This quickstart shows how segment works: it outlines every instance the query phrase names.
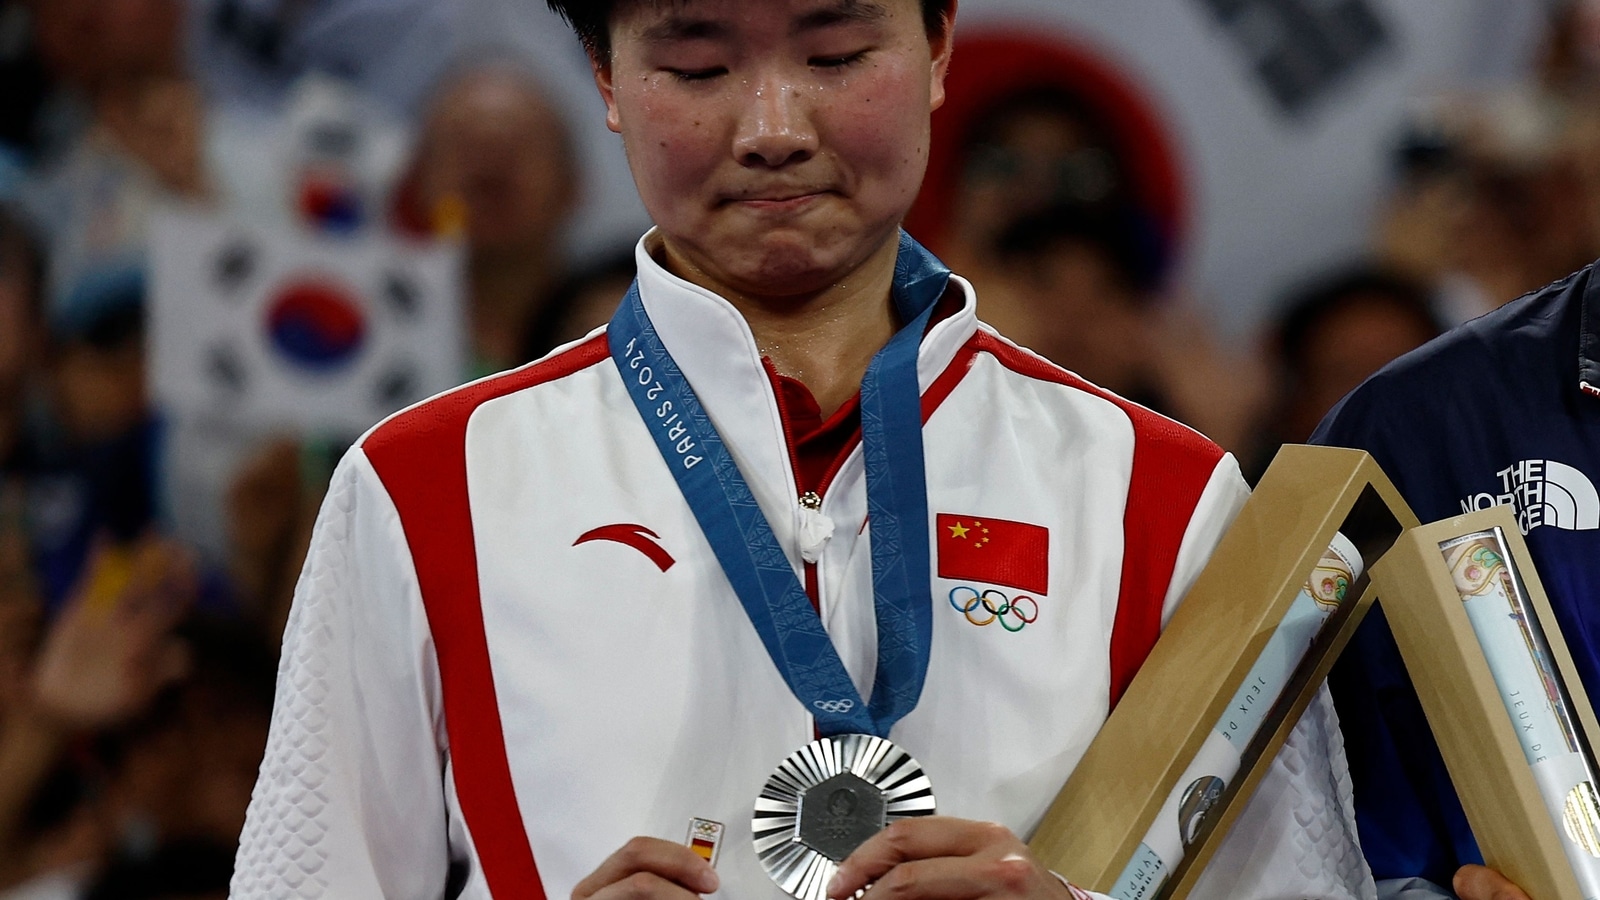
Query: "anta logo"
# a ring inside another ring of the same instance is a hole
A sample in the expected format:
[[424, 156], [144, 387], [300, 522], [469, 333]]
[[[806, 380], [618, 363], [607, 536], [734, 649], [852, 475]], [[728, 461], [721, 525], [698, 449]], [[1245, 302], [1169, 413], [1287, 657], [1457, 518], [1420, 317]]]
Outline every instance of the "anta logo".
[[612, 524], [593, 529], [581, 535], [574, 543], [574, 547], [593, 541], [609, 541], [625, 545], [641, 552], [664, 573], [675, 564], [675, 559], [658, 543], [660, 536], [650, 529], [638, 524]]
[[1497, 472], [1500, 483], [1497, 493], [1480, 492], [1463, 499], [1460, 504], [1463, 513], [1486, 509], [1496, 505], [1508, 505], [1513, 507], [1520, 529], [1524, 535], [1541, 526], [1551, 526], [1563, 530], [1600, 530], [1600, 496], [1591, 480], [1580, 470], [1553, 460], [1524, 460]]

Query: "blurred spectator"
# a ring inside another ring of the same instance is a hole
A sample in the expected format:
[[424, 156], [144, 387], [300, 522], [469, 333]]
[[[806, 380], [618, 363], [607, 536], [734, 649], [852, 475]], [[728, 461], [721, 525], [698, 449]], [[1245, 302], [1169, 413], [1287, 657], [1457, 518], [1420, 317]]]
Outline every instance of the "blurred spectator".
[[144, 280], [138, 272], [128, 271], [85, 280], [51, 316], [46, 375], [51, 416], [36, 432], [28, 481], [29, 521], [36, 562], [49, 608], [58, 607], [80, 577], [94, 543], [106, 541], [124, 547], [144, 535], [156, 519], [156, 456], [159, 431], [149, 409], [145, 388], [144, 325]]
[[[331, 469], [308, 476], [305, 471], [307, 458], [315, 453], [318, 446], [282, 436], [266, 442], [238, 468], [229, 484], [224, 508], [228, 544], [227, 569], [237, 606], [274, 642], [283, 633], [295, 585], [310, 545], [311, 531]], [[340, 448], [330, 447], [330, 456]]]
[[1102, 208], [1069, 202], [1015, 220], [997, 241], [997, 260], [1004, 275], [989, 275], [980, 314], [985, 321], [1019, 335], [1016, 339], [1052, 361], [1105, 388], [1186, 423], [1232, 450], [1243, 445], [1262, 390], [1254, 366], [1217, 346], [1199, 315], [1158, 290], [1164, 263], [1140, 222], [1123, 207]]
[[522, 359], [536, 360], [558, 346], [578, 339], [609, 321], [636, 278], [636, 267], [632, 247], [602, 257], [576, 272], [551, 293], [550, 300], [534, 321], [524, 345]]
[[[1139, 240], [1135, 228], [1123, 214], [1072, 203], [1015, 218], [995, 240], [998, 261], [1009, 274], [1015, 292], [1003, 297], [1020, 301], [1022, 307], [1008, 313], [1027, 320], [1032, 349], [1098, 385], [1171, 416], [1171, 406], [1151, 365], [1155, 350], [1149, 314], [1160, 270]], [[985, 319], [994, 325], [994, 309], [985, 310]]]
[[43, 300], [44, 259], [40, 248], [29, 229], [19, 219], [0, 207], [0, 482], [8, 477], [12, 469], [18, 465], [31, 387], [43, 348], [42, 306]]
[[43, 225], [50, 246], [52, 295], [59, 301], [76, 289], [80, 278], [140, 266], [149, 213], [160, 203], [205, 197], [209, 191], [203, 153], [204, 117], [198, 90], [184, 74], [182, 59], [182, 0], [51, 0], [34, 5], [40, 52], [53, 73], [82, 95], [91, 123], [61, 157], [47, 165], [23, 195], [32, 215]]
[[[32, 3], [27, 0], [0, 0], [0, 170], [8, 166], [20, 166], [36, 159], [47, 139], [47, 110], [54, 92], [52, 81], [39, 57], [37, 43], [34, 37]], [[0, 171], [0, 194], [4, 192], [5, 173]]]
[[1432, 299], [1425, 285], [1405, 276], [1379, 268], [1360, 266], [1324, 277], [1291, 295], [1270, 339], [1270, 355], [1274, 364], [1276, 394], [1266, 412], [1257, 445], [1243, 461], [1247, 477], [1254, 483], [1283, 443], [1305, 443], [1323, 417], [1339, 400], [1384, 365], [1441, 334], [1444, 328], [1432, 310]]
[[59, 768], [72, 742], [129, 722], [144, 712], [163, 686], [183, 674], [189, 663], [188, 652], [169, 635], [192, 597], [193, 581], [182, 554], [170, 545], [145, 540], [128, 558], [105, 552], [29, 658], [22, 689], [0, 717], [0, 885], [78, 864], [92, 864], [111, 842], [108, 834], [81, 805], [82, 793], [69, 790], [59, 809], [45, 813], [40, 807], [50, 774]]
[[1135, 222], [1166, 264], [1175, 257], [1185, 219], [1184, 174], [1167, 123], [1152, 94], [1117, 61], [1103, 58], [1090, 45], [1041, 30], [989, 26], [958, 30], [955, 55], [963, 61], [947, 77], [945, 103], [933, 118], [927, 178], [907, 221], [907, 228], [961, 273], [979, 272], [993, 264], [998, 238], [1015, 219], [1055, 206], [1072, 205], [1122, 213]]
[[184, 12], [182, 0], [34, 0], [36, 34], [43, 58], [56, 74], [96, 100], [151, 78], [179, 76], [182, 72], [182, 27]]
[[447, 80], [434, 96], [420, 137], [410, 214], [442, 231], [461, 230], [468, 252], [468, 322], [477, 375], [521, 364], [522, 343], [563, 280], [562, 234], [575, 207], [577, 173], [566, 123], [530, 74], [513, 64], [502, 62], [463, 70]]
[[1111, 67], [1074, 47], [1023, 34], [1001, 32], [958, 39], [957, 57], [968, 61], [953, 71], [946, 108], [936, 117], [928, 180], [907, 224], [980, 290], [980, 317], [1015, 341], [1101, 385], [1188, 423], [1230, 450], [1245, 442], [1263, 389], [1252, 361], [1219, 346], [1200, 311], [1184, 301], [1172, 278], [1182, 217], [1182, 193], [1168, 141], [1145, 96]]
[[[1029, 86], [999, 97], [968, 123], [954, 149], [953, 181], [949, 188], [949, 215], [937, 237], [938, 252], [953, 268], [977, 284], [983, 305], [979, 316], [1016, 341], [1056, 359], [1044, 345], [1061, 340], [1061, 329], [1050, 326], [1057, 305], [1035, 310], [1040, 273], [1035, 272], [1032, 285], [1020, 286], [1005, 277], [1008, 261], [1014, 261], [1019, 251], [1002, 245], [1018, 243], [1020, 221], [1039, 223], [1064, 216], [1114, 226], [1118, 245], [1144, 243], [1136, 279], [1145, 288], [1154, 287], [1164, 263], [1130, 193], [1122, 155], [1112, 130], [1086, 101], [1060, 86]], [[1056, 236], [1040, 236], [1035, 245], [1052, 243]], [[1024, 251], [1038, 256], [1038, 245]], [[931, 181], [924, 191], [936, 189]]]
[[1512, 151], [1443, 135], [1413, 137], [1403, 152], [1403, 178], [1389, 203], [1379, 230], [1379, 255], [1390, 266], [1439, 287], [1440, 312], [1451, 326], [1469, 320], [1586, 263], [1594, 254], [1596, 231], [1577, 157], [1564, 152], [1553, 133], [1549, 144]]
[[237, 848], [216, 841], [186, 840], [163, 846], [147, 857], [119, 860], [101, 873], [96, 883], [84, 896], [84, 900], [226, 900]]
[[240, 103], [268, 109], [278, 108], [294, 84], [307, 75], [331, 76], [381, 100], [397, 114], [415, 115], [449, 58], [459, 4], [422, 0], [189, 0], [196, 70], [214, 101], [226, 104]]
[[1019, 221], [1053, 208], [1071, 207], [1120, 220], [1118, 226], [1125, 240], [1146, 244], [1142, 266], [1158, 281], [1164, 263], [1152, 229], [1145, 223], [1131, 193], [1121, 151], [1112, 133], [1089, 106], [1069, 92], [1053, 88], [1034, 88], [1003, 98], [972, 124], [961, 147], [958, 180], [942, 251], [958, 271], [993, 268], [1002, 237]]
[[[0, 886], [29, 881], [23, 896], [78, 897], [87, 889], [90, 896], [210, 896], [226, 883], [232, 845], [236, 842], [264, 745], [270, 715], [274, 667], [271, 654], [255, 632], [196, 619], [177, 625], [196, 597], [197, 581], [187, 555], [168, 542], [142, 540], [122, 569], [102, 558], [49, 630], [32, 661], [25, 694], [0, 717]], [[198, 868], [187, 872], [175, 862], [186, 859]], [[136, 888], [147, 893], [115, 893]]]
[[145, 376], [144, 338], [146, 281], [140, 270], [97, 273], [79, 280], [76, 287], [50, 316], [53, 409], [69, 440], [79, 446], [112, 439], [135, 428], [148, 416]]
[[33, 582], [46, 609], [58, 606], [79, 574], [95, 540], [131, 541], [148, 527], [154, 515], [152, 468], [155, 434], [145, 401], [141, 279], [134, 273], [87, 280], [47, 318], [41, 311], [42, 258], [27, 231], [14, 220], [0, 214], [0, 499], [8, 514], [0, 517], [0, 555], [22, 560], [12, 577]]
[[1431, 284], [1440, 295], [1439, 312], [1453, 327], [1586, 265], [1600, 253], [1600, 40], [1600, 5], [1582, 0], [1552, 4], [1554, 20], [1540, 68], [1525, 84], [1486, 93], [1446, 94], [1428, 99], [1401, 144], [1399, 183], [1378, 226], [1378, 254], [1385, 263]]

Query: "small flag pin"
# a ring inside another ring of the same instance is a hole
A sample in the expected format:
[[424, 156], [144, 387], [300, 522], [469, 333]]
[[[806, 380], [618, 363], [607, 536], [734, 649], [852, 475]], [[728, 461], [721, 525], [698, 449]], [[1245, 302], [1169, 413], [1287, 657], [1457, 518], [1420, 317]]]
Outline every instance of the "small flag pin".
[[718, 858], [724, 827], [722, 823], [699, 818], [692, 818], [689, 825], [686, 841], [690, 849], [703, 858], [714, 867]]

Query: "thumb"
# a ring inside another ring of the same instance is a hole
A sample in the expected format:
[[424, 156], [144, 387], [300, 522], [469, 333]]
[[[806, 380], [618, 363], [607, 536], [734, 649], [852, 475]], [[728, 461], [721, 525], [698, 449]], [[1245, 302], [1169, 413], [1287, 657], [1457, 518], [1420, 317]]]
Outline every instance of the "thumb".
[[1467, 865], [1458, 870], [1453, 879], [1453, 887], [1460, 900], [1529, 900], [1527, 894], [1496, 870], [1481, 865]]

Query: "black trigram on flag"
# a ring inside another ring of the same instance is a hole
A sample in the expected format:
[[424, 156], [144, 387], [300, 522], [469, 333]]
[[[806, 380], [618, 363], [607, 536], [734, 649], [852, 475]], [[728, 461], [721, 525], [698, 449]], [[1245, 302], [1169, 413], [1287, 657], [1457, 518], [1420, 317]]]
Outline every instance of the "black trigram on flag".
[[1292, 117], [1300, 117], [1335, 85], [1390, 46], [1389, 31], [1369, 0], [1198, 0], [1213, 15], [1280, 110]]

